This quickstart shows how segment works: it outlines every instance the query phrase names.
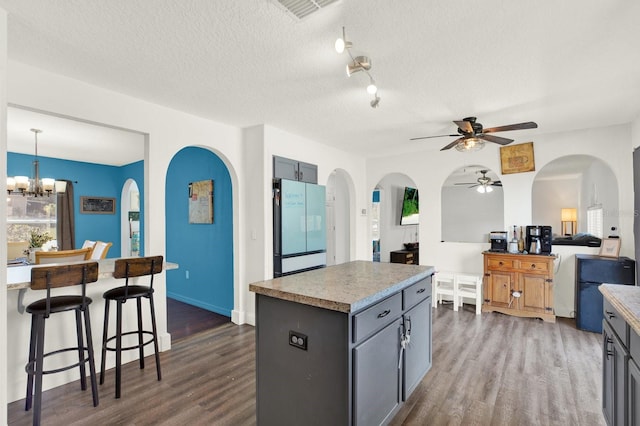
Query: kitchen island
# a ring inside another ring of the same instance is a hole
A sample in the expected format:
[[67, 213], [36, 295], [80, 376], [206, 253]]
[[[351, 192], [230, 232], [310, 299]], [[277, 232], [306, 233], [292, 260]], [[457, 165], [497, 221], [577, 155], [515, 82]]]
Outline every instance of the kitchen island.
[[426, 266], [356, 261], [251, 284], [249, 288], [256, 293], [256, 412], [258, 425], [295, 425], [299, 424], [368, 425], [388, 423], [431, 367], [431, 278], [435, 268]]
[[603, 414], [608, 425], [640, 425], [640, 287], [627, 285], [603, 284], [598, 287], [603, 296], [603, 369], [602, 402]]

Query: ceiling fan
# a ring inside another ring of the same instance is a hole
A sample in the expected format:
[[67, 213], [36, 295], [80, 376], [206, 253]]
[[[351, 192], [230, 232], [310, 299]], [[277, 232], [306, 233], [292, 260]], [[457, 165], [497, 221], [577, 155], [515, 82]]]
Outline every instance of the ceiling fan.
[[467, 188], [472, 188], [477, 187], [477, 191], [483, 193], [488, 192], [492, 192], [493, 190], [492, 186], [501, 187], [503, 186], [500, 180], [493, 181], [490, 177], [486, 176], [489, 170], [479, 170], [478, 172], [483, 175], [477, 179], [477, 184], [476, 182], [470, 183], [472, 182], [462, 183], [455, 183], [455, 185], [471, 185]]
[[454, 136], [459, 138], [440, 149], [442, 151], [447, 150], [455, 146], [458, 151], [469, 151], [481, 149], [484, 145], [485, 141], [496, 143], [500, 145], [508, 145], [514, 140], [488, 134], [497, 132], [537, 128], [536, 122], [526, 122], [484, 129], [481, 123], [476, 122], [476, 117], [468, 117], [460, 121], [453, 121], [458, 127], [457, 134], [430, 136], [412, 138], [409, 140], [416, 140], [441, 137]]

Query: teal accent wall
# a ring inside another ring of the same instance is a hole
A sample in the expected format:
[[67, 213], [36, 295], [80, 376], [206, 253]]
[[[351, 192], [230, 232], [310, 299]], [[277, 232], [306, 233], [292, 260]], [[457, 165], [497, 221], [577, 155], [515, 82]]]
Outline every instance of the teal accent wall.
[[[230, 317], [233, 306], [233, 206], [231, 178], [228, 169], [221, 159], [210, 151], [201, 148], [189, 147], [181, 150], [174, 157], [169, 166], [166, 178], [166, 257], [171, 261], [179, 264], [179, 270], [167, 270], [167, 296], [192, 305]], [[209, 179], [214, 180], [214, 224], [189, 224], [188, 211], [188, 183]]]
[[[144, 162], [142, 161], [119, 167], [45, 157], [39, 157], [41, 177], [49, 177], [74, 181], [74, 203], [76, 232], [75, 237], [75, 247], [80, 248], [86, 239], [93, 240], [99, 240], [114, 243], [106, 256], [110, 258], [120, 257], [121, 250], [120, 223], [121, 192], [123, 185], [127, 178], [135, 179], [141, 192], [141, 201], [143, 188]], [[116, 198], [116, 214], [80, 214], [80, 196], [94, 196]], [[33, 172], [33, 156], [8, 152], [7, 157], [7, 176], [23, 175], [31, 176]]]

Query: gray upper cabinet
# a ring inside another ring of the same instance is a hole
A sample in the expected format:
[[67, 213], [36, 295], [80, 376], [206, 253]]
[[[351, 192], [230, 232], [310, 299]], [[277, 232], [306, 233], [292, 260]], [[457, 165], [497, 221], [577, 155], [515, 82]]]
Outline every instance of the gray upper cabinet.
[[317, 166], [313, 164], [306, 163], [282, 157], [274, 156], [273, 159], [273, 164], [274, 178], [285, 179], [317, 184], [318, 177]]

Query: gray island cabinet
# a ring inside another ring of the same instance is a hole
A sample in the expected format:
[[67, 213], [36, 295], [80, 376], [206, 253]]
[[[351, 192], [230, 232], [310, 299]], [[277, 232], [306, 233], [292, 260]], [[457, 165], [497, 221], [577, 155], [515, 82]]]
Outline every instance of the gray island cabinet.
[[598, 287], [604, 297], [603, 304], [603, 368], [602, 401], [603, 414], [608, 425], [613, 426], [622, 425], [640, 426], [640, 287], [604, 284]]
[[280, 425], [375, 425], [388, 423], [431, 367], [431, 282], [434, 267], [355, 261], [343, 264], [251, 284], [249, 289], [256, 293], [256, 413], [259, 426]]

